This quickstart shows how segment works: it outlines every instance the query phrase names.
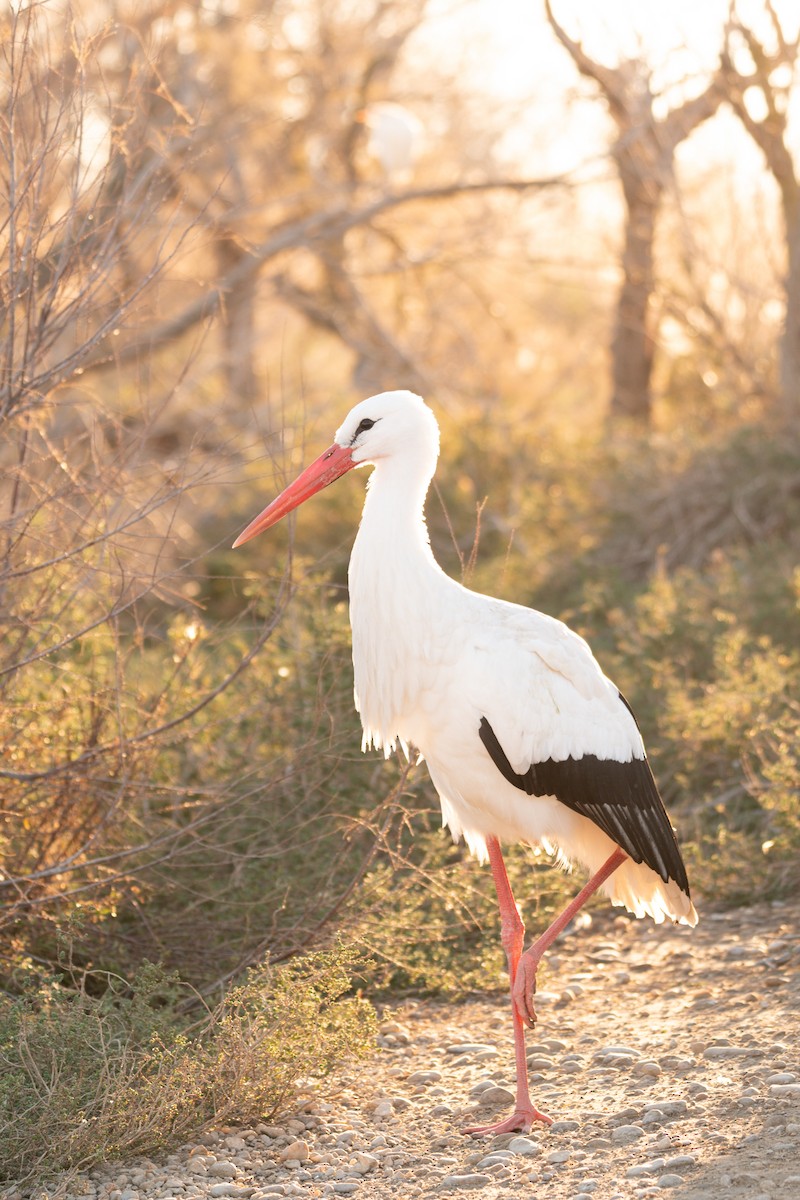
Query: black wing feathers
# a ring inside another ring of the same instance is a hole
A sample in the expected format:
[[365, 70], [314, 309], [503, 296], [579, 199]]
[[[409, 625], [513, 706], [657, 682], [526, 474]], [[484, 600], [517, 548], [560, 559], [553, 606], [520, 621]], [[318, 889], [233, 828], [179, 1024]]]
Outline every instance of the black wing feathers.
[[600, 758], [590, 754], [561, 761], [548, 760], [530, 765], [524, 773], [515, 772], [490, 724], [484, 716], [479, 727], [480, 738], [493, 761], [506, 780], [529, 795], [554, 796], [569, 808], [593, 821], [637, 863], [646, 863], [666, 882], [672, 878], [688, 897], [689, 887], [685, 869], [673, 830], [646, 759], [634, 759], [628, 762]]

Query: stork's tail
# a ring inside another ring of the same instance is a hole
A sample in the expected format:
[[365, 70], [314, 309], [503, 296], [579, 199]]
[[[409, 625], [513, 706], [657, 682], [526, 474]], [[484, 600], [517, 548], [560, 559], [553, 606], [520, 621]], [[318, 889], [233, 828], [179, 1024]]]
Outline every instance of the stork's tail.
[[665, 883], [652, 868], [629, 859], [620, 866], [601, 888], [610, 898], [613, 905], [626, 908], [637, 917], [648, 915], [658, 923], [668, 920], [693, 926], [697, 924], [698, 916], [690, 897], [673, 879]]

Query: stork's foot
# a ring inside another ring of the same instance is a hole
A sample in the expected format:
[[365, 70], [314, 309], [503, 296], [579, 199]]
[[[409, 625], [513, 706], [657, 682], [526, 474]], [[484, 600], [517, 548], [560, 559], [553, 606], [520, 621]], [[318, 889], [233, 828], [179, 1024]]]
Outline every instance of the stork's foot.
[[512, 988], [512, 1002], [515, 1011], [526, 1026], [531, 1028], [535, 1025], [537, 1017], [534, 1005], [534, 997], [536, 990], [536, 976], [541, 954], [533, 953], [537, 948], [535, 943], [528, 951], [521, 955], [514, 977]]
[[552, 1124], [552, 1118], [538, 1110], [534, 1105], [522, 1108], [518, 1107], [511, 1116], [502, 1121], [484, 1126], [472, 1127], [463, 1130], [465, 1135], [476, 1137], [485, 1136], [494, 1136], [514, 1132], [526, 1133], [530, 1131], [534, 1122], [539, 1121], [547, 1125]]

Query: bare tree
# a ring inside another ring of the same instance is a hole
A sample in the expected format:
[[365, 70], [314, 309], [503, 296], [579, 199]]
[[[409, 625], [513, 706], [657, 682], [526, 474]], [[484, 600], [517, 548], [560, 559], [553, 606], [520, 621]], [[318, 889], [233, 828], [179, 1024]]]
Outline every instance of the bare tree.
[[[234, 21], [220, 10], [204, 17], [185, 11], [181, 23], [162, 21], [157, 66], [158, 91], [184, 116], [191, 156], [180, 139], [172, 139], [166, 164], [174, 193], [206, 233], [207, 247], [175, 305], [157, 307], [138, 324], [129, 323], [116, 341], [104, 340], [86, 370], [116, 369], [173, 344], [204, 325], [210, 326], [220, 349], [216, 361], [231, 396], [237, 397], [244, 412], [262, 391], [263, 331], [271, 313], [288, 307], [315, 328], [333, 335], [350, 354], [356, 387], [376, 391], [390, 383], [420, 388], [426, 383], [425, 347], [405, 341], [400, 320], [402, 282], [428, 266], [432, 256], [414, 253], [426, 214], [464, 196], [465, 206], [493, 193], [534, 192], [565, 184], [561, 179], [513, 179], [486, 160], [480, 176], [466, 168], [458, 139], [437, 148], [415, 180], [377, 178], [366, 157], [364, 114], [374, 102], [392, 94], [392, 76], [407, 43], [424, 17], [425, 1], [376, 0], [356, 12], [344, 4], [312, 3], [296, 43], [284, 30], [253, 51], [250, 25], [263, 19], [262, 4], [243, 0]], [[134, 14], [139, 40], [146, 45], [154, 10]], [[456, 218], [453, 230], [463, 229], [463, 258], [476, 254], [473, 232]], [[292, 5], [276, 0], [270, 28], [274, 33]], [[202, 21], [214, 20], [219, 27], [220, 39], [202, 41]], [[419, 104], [442, 105], [441, 96], [427, 97], [420, 86]], [[197, 32], [197, 44], [184, 45], [187, 29]], [[377, 282], [376, 260], [385, 264], [382, 282]], [[407, 74], [402, 95], [414, 95]], [[448, 314], [439, 312], [437, 326], [442, 327]], [[210, 82], [199, 88], [200, 75]]]
[[[154, 62], [145, 47], [122, 26], [81, 33], [69, 9], [57, 13], [33, 5], [15, 7], [4, 19], [1, 55], [5, 65], [0, 103], [0, 136], [7, 215], [2, 228], [3, 302], [5, 327], [0, 364], [0, 417], [37, 407], [55, 387], [75, 377], [93, 354], [143, 311], [145, 298], [157, 279], [185, 252], [201, 224], [180, 211], [172, 181], [177, 157], [186, 144], [184, 116], [163, 96]], [[98, 66], [106, 57], [115, 64], [110, 68]]]
[[[235, 599], [235, 629], [207, 624], [198, 596], [213, 589], [192, 551], [200, 493], [218, 498], [220, 474], [251, 452], [269, 463], [272, 446], [230, 446], [223, 429], [237, 401], [228, 401], [220, 431], [201, 405], [207, 364], [245, 398], [258, 392], [258, 334], [266, 319], [258, 285], [273, 283], [276, 296], [298, 258], [284, 299], [316, 324], [312, 299], [343, 343], [374, 363], [395, 337], [355, 273], [347, 236], [361, 230], [390, 240], [381, 223], [419, 206], [433, 210], [456, 198], [472, 204], [494, 191], [525, 194], [559, 181], [457, 178], [388, 192], [361, 178], [357, 147], [336, 150], [323, 188], [303, 155], [315, 130], [312, 119], [277, 119], [291, 97], [285, 56], [249, 110], [234, 87], [245, 62], [226, 62], [231, 93], [201, 96], [203, 33], [192, 42], [168, 3], [132, 7], [130, 21], [93, 28], [60, 6], [16, 6], [1, 18], [0, 161], [7, 214], [0, 232], [0, 430], [0, 596], [4, 636], [1, 642], [0, 901], [4, 902], [1, 948], [8, 948], [24, 922], [46, 921], [80, 896], [141, 913], [143, 890], [174, 888], [181, 864], [203, 862], [206, 880], [211, 845], [221, 894], [231, 870], [230, 842], [243, 861], [281, 857], [279, 846], [324, 836], [319, 813], [341, 813], [340, 798], [328, 782], [337, 753], [321, 664], [315, 659], [285, 720], [302, 723], [301, 752], [284, 755], [295, 731], [268, 724], [269, 752], [263, 749], [263, 706], [284, 684], [271, 638], [290, 591], [291, 558], [270, 581]], [[175, 937], [191, 955], [196, 939], [188, 903], [183, 920], [142, 915], [153, 958]], [[248, 945], [275, 944], [284, 883], [278, 877]], [[352, 109], [380, 72], [368, 57], [366, 76], [355, 73], [343, 130], [358, 136]], [[325, 911], [334, 911], [353, 880], [338, 860], [325, 887]], [[264, 796], [297, 819], [276, 831], [251, 815]], [[202, 516], [206, 544], [231, 533], [223, 519]], [[330, 272], [309, 280], [301, 265], [328, 257]], [[222, 553], [221, 586], [235, 593]], [[415, 361], [400, 348], [395, 366]], [[341, 706], [353, 719], [347, 688]]]
[[[143, 44], [121, 26], [88, 33], [68, 10], [30, 4], [5, 12], [1, 27], [0, 158], [6, 209], [0, 233], [0, 432], [0, 604], [4, 633], [0, 655], [3, 766], [0, 770], [0, 877], [5, 929], [63, 892], [64, 879], [79, 891], [125, 877], [126, 863], [157, 859], [186, 836], [186, 822], [163, 823], [157, 834], [133, 833], [153, 749], [187, 726], [243, 674], [274, 623], [268, 618], [252, 646], [189, 695], [179, 682], [197, 650], [197, 636], [173, 636], [168, 676], [150, 697], [131, 704], [144, 608], [186, 607], [189, 597], [179, 572], [183, 555], [174, 549], [174, 524], [189, 492], [209, 480], [209, 467], [184, 460], [165, 470], [146, 454], [148, 398], [139, 394], [136, 436], [115, 401], [117, 388], [83, 390], [84, 372], [109, 343], [153, 308], [161, 281], [204, 227], [176, 203], [173, 174], [179, 145], [185, 147], [185, 120], [160, 93], [155, 67]], [[275, 618], [286, 599], [276, 596]]]
[[763, 11], [771, 31], [770, 44], [738, 15], [736, 3], [732, 0], [726, 27], [722, 66], [726, 97], [742, 124], [761, 150], [779, 189], [786, 246], [785, 305], [784, 327], [780, 345], [780, 388], [787, 411], [796, 415], [800, 401], [800, 180], [787, 137], [789, 103], [800, 47], [800, 29], [791, 38], [770, 0], [763, 0]]
[[650, 420], [652, 404], [651, 381], [657, 317], [654, 308], [654, 247], [658, 217], [666, 189], [672, 184], [675, 150], [700, 124], [715, 114], [724, 96], [717, 75], [699, 95], [672, 108], [662, 118], [655, 114], [651, 68], [641, 59], [631, 59], [610, 67], [592, 58], [581, 43], [570, 37], [557, 19], [550, 0], [545, 0], [545, 9], [551, 27], [581, 73], [597, 85], [618, 130], [611, 152], [618, 171], [625, 203], [625, 219], [622, 258], [622, 282], [618, 298], [612, 344], [612, 386], [610, 408], [612, 420], [627, 419], [644, 425]]

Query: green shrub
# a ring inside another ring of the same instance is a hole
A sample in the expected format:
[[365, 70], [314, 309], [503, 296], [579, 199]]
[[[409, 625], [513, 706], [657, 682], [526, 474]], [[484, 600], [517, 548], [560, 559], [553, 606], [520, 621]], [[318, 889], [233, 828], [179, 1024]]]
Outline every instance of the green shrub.
[[346, 996], [356, 964], [353, 952], [341, 948], [309, 955], [285, 966], [262, 966], [252, 971], [194, 1026], [177, 1023], [178, 999], [189, 991], [176, 977], [148, 964], [139, 970], [129, 986], [117, 978], [90, 981], [107, 985], [100, 998], [90, 995], [87, 976], [78, 990], [57, 979], [25, 988], [22, 997], [0, 1001], [0, 1177], [24, 1181], [111, 1158], [150, 1153], [178, 1143], [213, 1123], [270, 1119], [291, 1107], [300, 1080], [323, 1075], [341, 1060], [364, 1055], [371, 1048], [375, 1014], [366, 1002]]

